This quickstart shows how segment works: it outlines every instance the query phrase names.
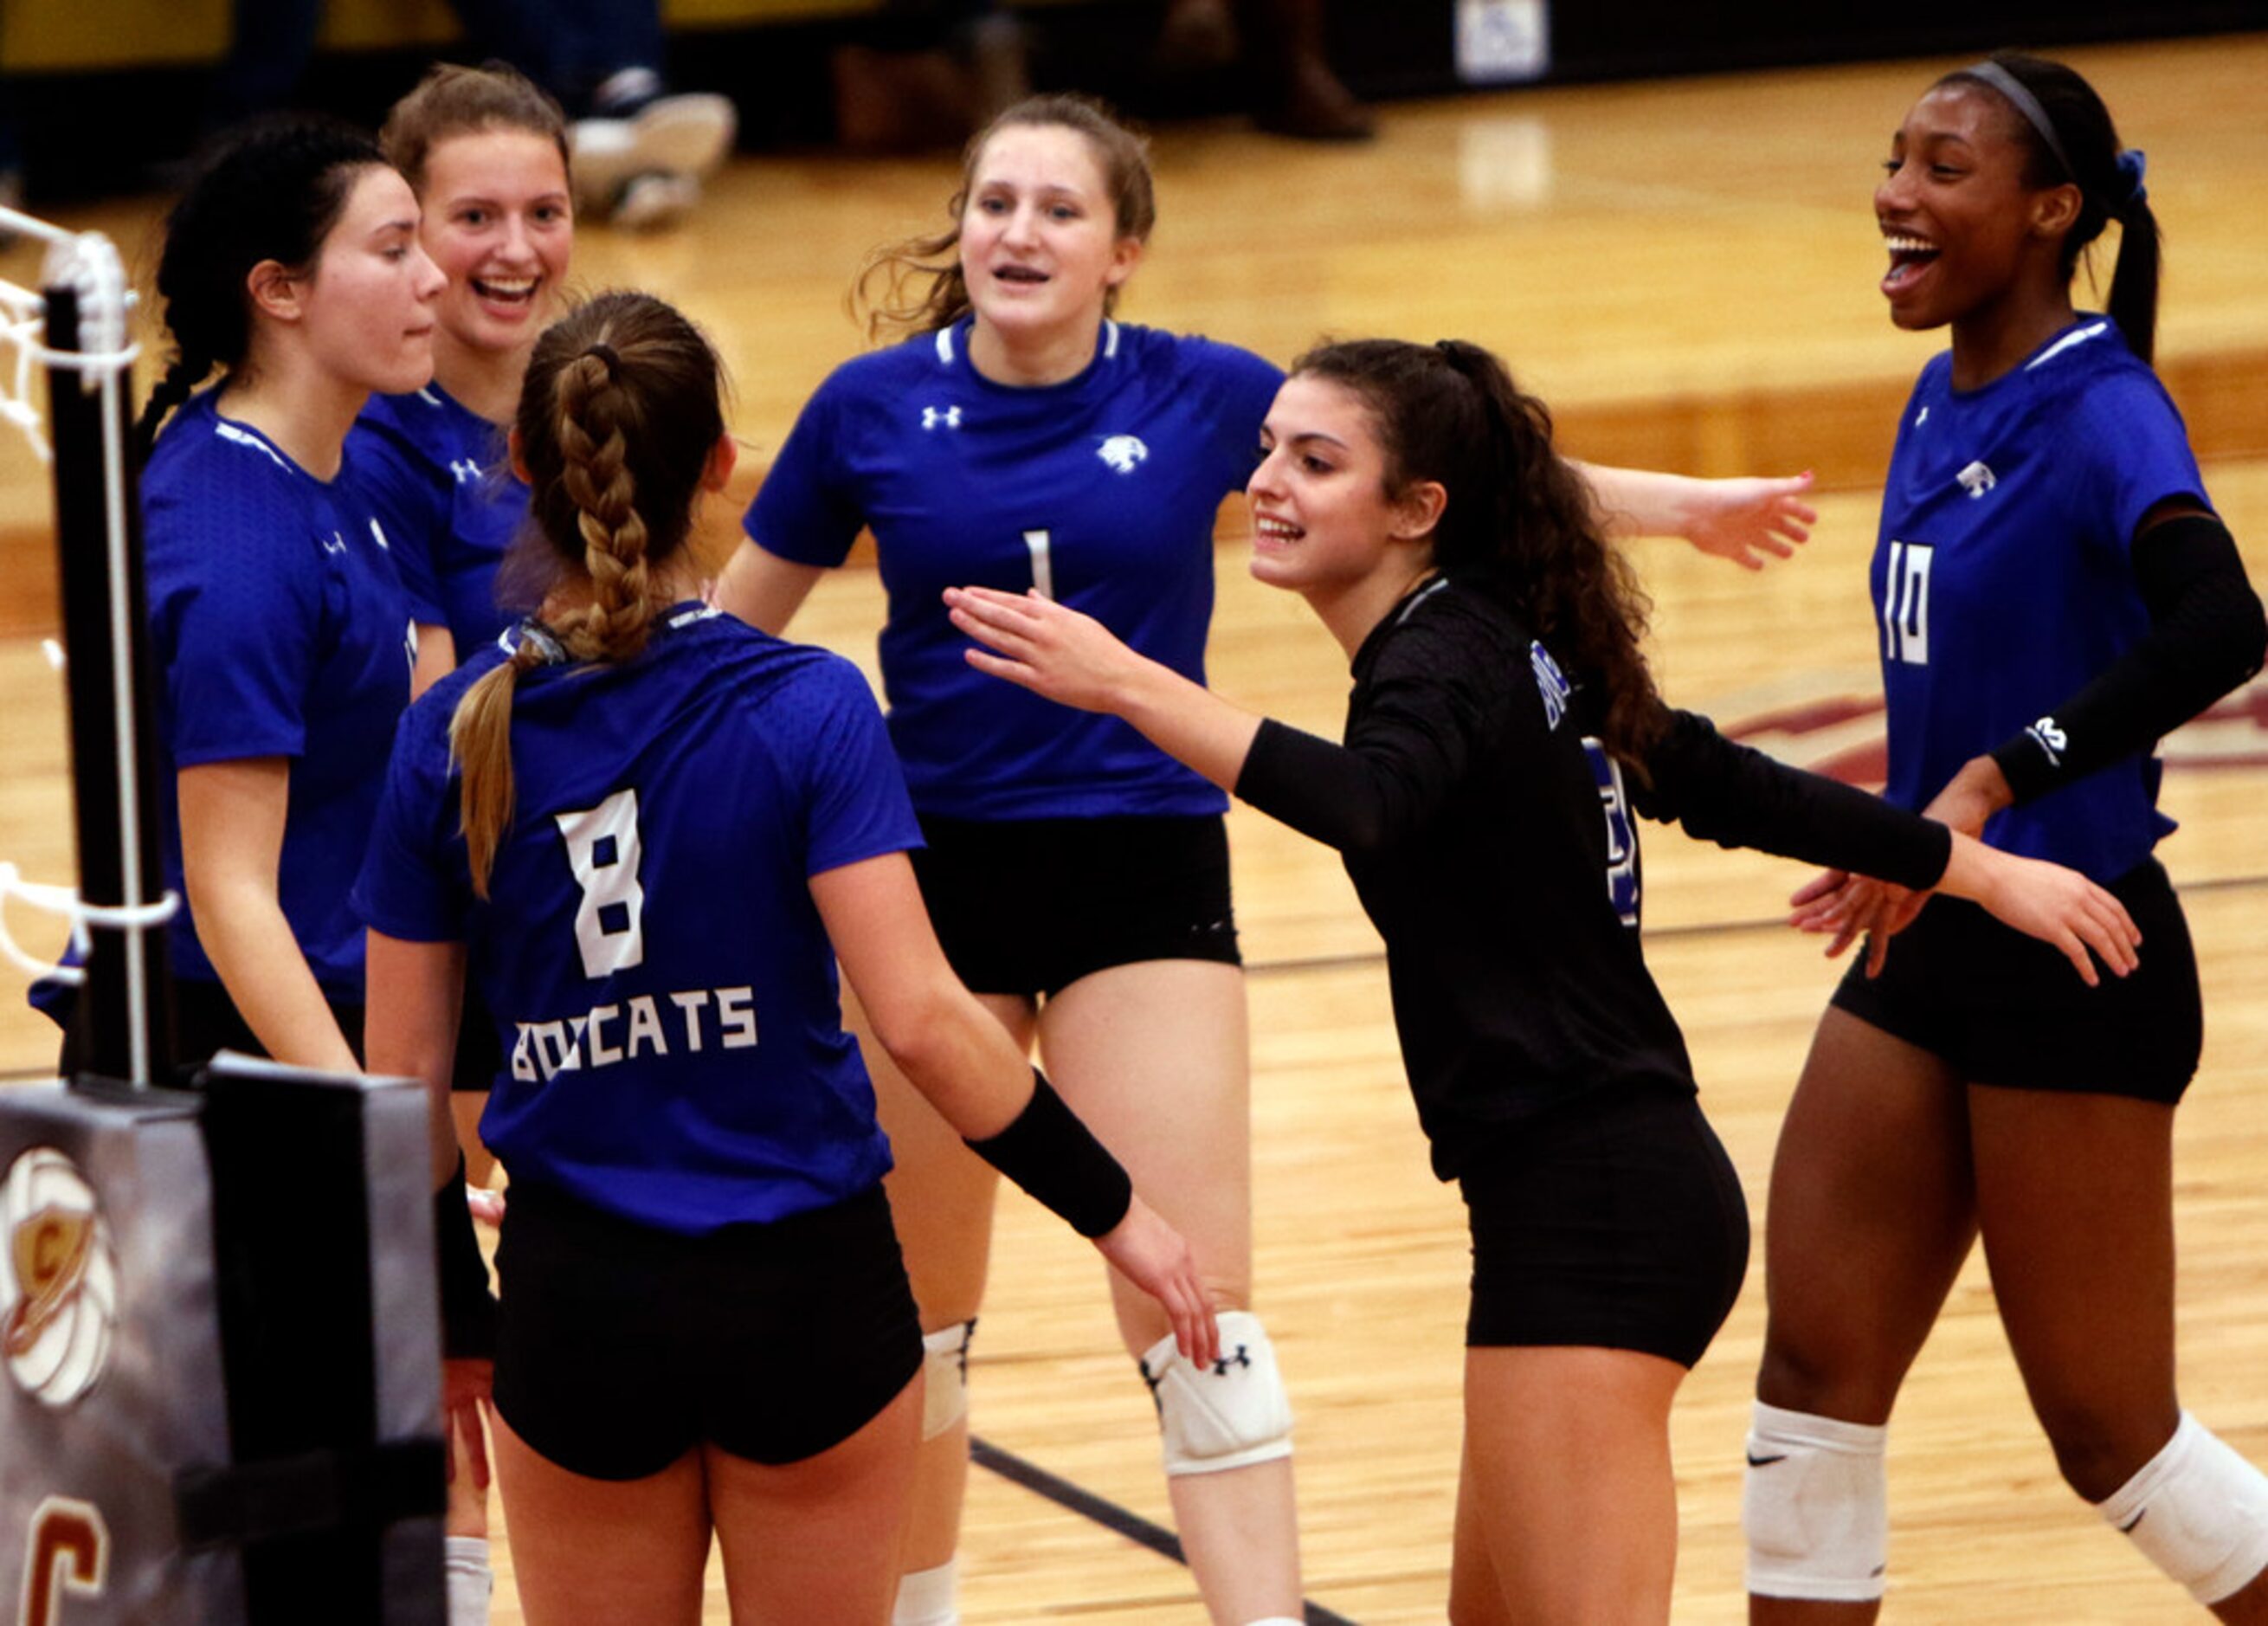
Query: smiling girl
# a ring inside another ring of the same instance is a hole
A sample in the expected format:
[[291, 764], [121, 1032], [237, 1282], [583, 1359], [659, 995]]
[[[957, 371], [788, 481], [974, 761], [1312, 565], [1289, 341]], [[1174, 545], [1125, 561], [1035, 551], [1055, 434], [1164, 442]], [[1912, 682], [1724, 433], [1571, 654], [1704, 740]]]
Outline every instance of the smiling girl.
[[1366, 341], [1326, 346], [1299, 361], [1269, 412], [1251, 486], [1255, 577], [1303, 596], [1351, 658], [1354, 684], [1343, 746], [1249, 714], [1122, 644], [1090, 618], [1041, 598], [980, 588], [947, 593], [954, 624], [986, 644], [968, 663], [1052, 699], [1120, 719], [1211, 782], [1339, 851], [1385, 944], [1397, 1031], [1437, 1174], [1461, 1182], [1474, 1238], [1461, 1480], [1449, 1614], [1460, 1624], [1666, 1622], [1677, 1537], [1668, 1426], [1671, 1400], [1738, 1294], [1749, 1238], [1739, 1180], [1699, 1109], [1682, 1035], [1644, 965], [1638, 928], [1642, 891], [1633, 814], [1679, 821], [1695, 836], [1795, 855], [1836, 854], [1858, 868], [1972, 897], [2060, 949], [2082, 979], [2132, 968], [2133, 931], [2115, 900], [2071, 873], [1997, 854], [1855, 790], [1786, 768], [1661, 704], [1639, 648], [1643, 606], [1625, 563], [1606, 545], [1579, 476], [1552, 451], [1549, 415], [1476, 346]]
[[[2199, 1059], [2202, 1018], [2197, 970], [2179, 901], [2152, 850], [2174, 826], [2156, 810], [2155, 742], [2258, 669], [2266, 629], [2232, 538], [2212, 510], [2179, 416], [2151, 368], [2160, 248], [2139, 152], [2124, 151], [2096, 92], [2061, 64], [2006, 54], [1942, 78], [1904, 116], [1874, 205], [1891, 263], [1880, 288], [1901, 329], [1950, 329], [1951, 346], [1926, 366], [1898, 428], [1873, 573], [1888, 711], [1890, 798], [2008, 851], [2071, 864], [2118, 896], [2147, 935], [2146, 969], [2118, 984], [2076, 987], [2050, 957], [1961, 903], [1904, 897], [1834, 874], [1798, 895], [1837, 952], [1863, 930], [1873, 939], [1821, 1022], [1774, 1159], [1767, 1272], [1771, 1309], [1748, 1457], [1749, 1581], [1755, 1622], [1872, 1621], [1881, 1606], [1886, 1563], [1885, 1425], [1904, 1376], [1980, 1234], [2003, 1326], [2066, 1482], [2223, 1620], [2268, 1621], [2268, 1480], [2180, 1408], [2175, 1378], [2171, 1120]], [[2080, 257], [2114, 220], [2121, 230], [2107, 317], [2074, 309], [2071, 279]]]
[[355, 432], [357, 456], [385, 512], [419, 628], [418, 691], [495, 638], [511, 619], [496, 603], [496, 573], [527, 508], [527, 491], [503, 455], [504, 437], [535, 338], [560, 308], [574, 237], [565, 122], [556, 102], [516, 71], [498, 65], [479, 69], [441, 64], [394, 108], [379, 137], [387, 154], [417, 194], [423, 211], [421, 241], [448, 282], [437, 307], [433, 381], [419, 390], [373, 399]]

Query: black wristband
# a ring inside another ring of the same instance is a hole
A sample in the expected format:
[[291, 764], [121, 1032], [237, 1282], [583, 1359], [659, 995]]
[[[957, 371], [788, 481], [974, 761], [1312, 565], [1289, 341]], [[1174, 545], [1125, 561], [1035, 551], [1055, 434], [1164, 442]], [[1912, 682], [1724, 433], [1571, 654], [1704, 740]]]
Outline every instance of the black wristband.
[[497, 1336], [497, 1308], [468, 1208], [465, 1165], [461, 1156], [452, 1176], [433, 1195], [433, 1216], [444, 1356], [449, 1358], [494, 1359]]
[[1061, 1098], [1042, 1072], [1034, 1068], [1034, 1092], [1026, 1107], [1008, 1127], [989, 1139], [967, 1141], [973, 1150], [1085, 1237], [1093, 1238], [1113, 1230], [1124, 1218], [1132, 1201], [1131, 1181], [1123, 1168]]

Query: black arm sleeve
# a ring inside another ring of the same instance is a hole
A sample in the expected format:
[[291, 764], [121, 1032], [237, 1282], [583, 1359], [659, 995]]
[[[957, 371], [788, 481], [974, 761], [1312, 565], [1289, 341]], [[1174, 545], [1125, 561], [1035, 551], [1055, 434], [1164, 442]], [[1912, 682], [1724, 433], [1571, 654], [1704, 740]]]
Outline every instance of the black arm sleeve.
[[1042, 1073], [1034, 1068], [1034, 1093], [1020, 1115], [998, 1134], [986, 1140], [967, 1140], [964, 1143], [1087, 1238], [1098, 1238], [1116, 1228], [1127, 1216], [1134, 1194], [1127, 1171], [1060, 1098]]
[[2137, 581], [2151, 618], [2150, 630], [2133, 648], [2055, 710], [1992, 751], [2019, 805], [2129, 755], [2149, 749], [2155, 741], [2251, 677], [2261, 668], [2268, 626], [2231, 536], [2220, 519], [2190, 514], [2155, 525], [2135, 539], [2132, 556]]
[[1358, 752], [1268, 718], [1263, 721], [1233, 787], [1237, 796], [1289, 827], [1344, 853], [1373, 850], [1384, 844], [1390, 831], [1401, 822], [1400, 807], [1425, 800], [1420, 788], [1397, 785], [1389, 774]]
[[1873, 795], [1790, 766], [1724, 737], [1706, 718], [1672, 710], [1665, 733], [1646, 755], [1647, 783], [1629, 786], [1631, 804], [1648, 818], [1680, 824], [1689, 833], [1727, 847], [1748, 847], [1875, 877], [1918, 890], [1933, 887], [1941, 879], [1951, 854], [1951, 833], [1946, 827], [1891, 805]]

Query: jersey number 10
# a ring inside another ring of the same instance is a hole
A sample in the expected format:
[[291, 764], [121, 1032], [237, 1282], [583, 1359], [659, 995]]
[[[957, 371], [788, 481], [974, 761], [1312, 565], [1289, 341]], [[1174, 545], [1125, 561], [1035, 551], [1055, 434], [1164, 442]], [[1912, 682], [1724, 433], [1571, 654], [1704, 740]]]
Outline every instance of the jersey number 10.
[[1884, 659], [1889, 661], [1918, 665], [1928, 665], [1929, 590], [1934, 549], [1928, 543], [1890, 542], [1881, 602]]

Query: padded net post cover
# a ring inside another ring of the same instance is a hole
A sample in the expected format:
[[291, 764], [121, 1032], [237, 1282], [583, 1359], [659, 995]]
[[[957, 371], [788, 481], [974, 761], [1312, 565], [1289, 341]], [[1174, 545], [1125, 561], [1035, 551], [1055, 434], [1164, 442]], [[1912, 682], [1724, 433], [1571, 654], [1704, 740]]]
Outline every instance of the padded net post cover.
[[[444, 1484], [438, 1328], [425, 1091], [413, 1082], [320, 1074], [225, 1054], [201, 1074], [215, 1196], [212, 1215], [234, 1475], [186, 1488], [193, 1513], [221, 1534], [236, 1519], [254, 1626], [319, 1620], [339, 1626], [438, 1626], [446, 1615], [442, 1578]], [[279, 1191], [276, 1172], [292, 1171]]]

